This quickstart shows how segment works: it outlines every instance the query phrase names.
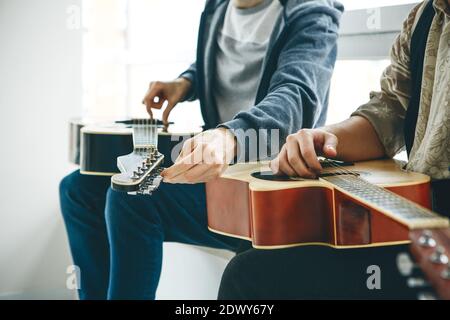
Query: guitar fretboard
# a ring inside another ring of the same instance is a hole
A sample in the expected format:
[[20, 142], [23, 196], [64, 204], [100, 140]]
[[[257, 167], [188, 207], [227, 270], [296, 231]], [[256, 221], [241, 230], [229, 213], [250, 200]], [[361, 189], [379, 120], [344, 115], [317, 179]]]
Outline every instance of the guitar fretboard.
[[344, 175], [334, 175], [321, 178], [326, 180], [344, 191], [350, 195], [361, 199], [365, 202], [379, 209], [387, 215], [413, 229], [420, 228], [436, 228], [448, 226], [448, 219], [440, 216], [427, 209], [420, 206], [411, 201], [401, 197], [390, 191], [375, 185], [355, 175], [348, 174]]

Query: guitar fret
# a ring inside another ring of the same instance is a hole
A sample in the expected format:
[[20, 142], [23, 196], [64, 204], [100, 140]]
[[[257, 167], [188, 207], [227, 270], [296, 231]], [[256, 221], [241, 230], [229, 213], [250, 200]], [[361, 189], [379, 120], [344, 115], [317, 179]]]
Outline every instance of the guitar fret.
[[370, 183], [357, 176], [349, 174], [350, 175], [339, 175], [323, 177], [323, 179], [350, 193], [350, 194], [360, 198], [386, 211], [402, 220], [411, 221], [418, 221], [434, 219], [441, 219], [441, 217], [426, 209], [421, 207], [410, 201], [402, 198], [383, 188]]

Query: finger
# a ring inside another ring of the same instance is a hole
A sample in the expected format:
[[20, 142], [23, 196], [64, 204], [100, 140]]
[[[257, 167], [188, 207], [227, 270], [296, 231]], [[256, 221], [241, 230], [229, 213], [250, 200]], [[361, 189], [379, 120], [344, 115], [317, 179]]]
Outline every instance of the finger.
[[165, 100], [163, 96], [156, 95], [156, 96], [151, 97], [150, 95], [146, 101], [146, 105], [147, 105], [152, 108], [156, 109], [160, 109], [163, 107]]
[[193, 151], [186, 156], [180, 159], [174, 164], [169, 168], [164, 170], [161, 174], [162, 178], [170, 180], [173, 179], [198, 164], [202, 161], [202, 147], [196, 147]]
[[189, 169], [183, 173], [171, 179], [171, 182], [186, 183], [194, 183], [202, 181], [202, 180], [205, 176], [209, 176], [212, 173], [216, 171], [216, 166], [209, 165], [205, 164], [197, 164]]
[[303, 130], [296, 134], [295, 137], [300, 148], [301, 156], [306, 166], [313, 171], [318, 172], [322, 171], [322, 166], [321, 166], [316, 153], [314, 145], [314, 135], [309, 131]]
[[290, 165], [286, 158], [286, 160], [280, 163], [280, 167], [278, 175], [284, 175], [282, 174], [292, 177], [298, 176], [297, 175], [295, 171]]
[[189, 139], [184, 142], [181, 150], [177, 158], [174, 163], [176, 163], [178, 162], [187, 155], [191, 153], [195, 148], [196, 146], [196, 142], [195, 137]]
[[171, 101], [168, 101], [168, 102], [167, 106], [163, 112], [162, 118], [164, 125], [168, 125], [168, 118], [170, 113], [175, 106], [177, 104]]
[[218, 178], [220, 177], [222, 173], [226, 168], [226, 167], [219, 170], [217, 172], [213, 171], [209, 172], [202, 177], [198, 182], [205, 183]]
[[171, 167], [170, 167], [166, 169], [161, 172], [161, 176], [163, 177], [164, 181], [170, 182], [171, 181], [181, 174], [185, 172], [197, 164], [174, 163]]
[[334, 134], [326, 133], [325, 136], [323, 150], [323, 152], [326, 157], [333, 158], [337, 156], [337, 152], [338, 140], [336, 136]]
[[150, 101], [146, 98], [144, 98], [143, 104], [146, 105], [146, 109], [148, 114], [149, 114], [152, 119], [153, 117], [153, 115], [152, 108], [159, 109], [161, 108], [163, 101], [163, 99], [158, 100], [161, 102], [156, 103], [151, 100]]
[[269, 162], [269, 167], [274, 175], [279, 174], [280, 174], [280, 163], [281, 159], [285, 154], [286, 153], [285, 146], [283, 146], [280, 152], [276, 158]]
[[174, 162], [172, 163], [176, 164], [180, 163], [180, 161], [188, 155], [194, 150], [196, 146], [196, 141], [193, 139], [195, 138], [191, 138], [186, 141], [183, 144], [182, 148]]
[[297, 176], [304, 177], [313, 178], [317, 175], [309, 169], [305, 163], [301, 155], [299, 143], [296, 139], [291, 139], [286, 143], [287, 159], [290, 166], [295, 172]]
[[196, 179], [196, 183], [204, 182], [202, 183], [204, 183], [220, 177], [223, 172], [227, 169], [229, 165], [217, 165], [213, 166], [206, 172], [202, 174], [202, 176]]
[[147, 113], [149, 114], [151, 120], [152, 118], [153, 120], [153, 113], [151, 109], [151, 107], [146, 106]]
[[272, 163], [271, 168], [275, 175], [282, 175], [284, 174], [290, 176], [296, 176], [296, 172], [295, 171], [290, 165], [287, 158], [287, 152], [284, 148], [277, 158], [278, 163], [274, 165]]
[[151, 108], [160, 109], [163, 105], [165, 100], [163, 92], [163, 87], [161, 83], [159, 82], [153, 82], [155, 83], [151, 83], [149, 88], [144, 98], [143, 103], [147, 105], [147, 107]]

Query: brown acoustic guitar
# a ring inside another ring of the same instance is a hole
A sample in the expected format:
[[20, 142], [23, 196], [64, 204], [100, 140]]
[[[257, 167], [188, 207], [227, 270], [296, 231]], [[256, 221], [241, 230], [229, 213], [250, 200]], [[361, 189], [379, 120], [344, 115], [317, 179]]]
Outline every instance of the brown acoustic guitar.
[[320, 178], [316, 180], [275, 176], [271, 174], [267, 163], [249, 163], [230, 166], [222, 176], [206, 184], [208, 224], [211, 231], [225, 235], [250, 240], [255, 248], [272, 249], [314, 244], [330, 246], [336, 248], [351, 248], [401, 244], [410, 243], [409, 230], [434, 229], [449, 227], [449, 220], [431, 211], [430, 177], [418, 173], [408, 172], [402, 169], [403, 163], [393, 160], [382, 160], [345, 164], [325, 159], [322, 163], [324, 168]]

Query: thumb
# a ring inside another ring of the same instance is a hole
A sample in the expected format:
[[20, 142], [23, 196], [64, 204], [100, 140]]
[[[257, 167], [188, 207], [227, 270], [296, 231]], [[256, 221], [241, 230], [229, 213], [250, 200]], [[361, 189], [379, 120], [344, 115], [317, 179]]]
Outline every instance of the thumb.
[[323, 148], [324, 157], [325, 156], [329, 158], [333, 158], [337, 156], [337, 152], [338, 138], [333, 134], [329, 133], [325, 133]]
[[162, 118], [164, 125], [168, 125], [168, 118], [170, 113], [175, 106], [177, 104], [171, 101], [168, 101], [168, 102], [167, 106], [163, 112]]

